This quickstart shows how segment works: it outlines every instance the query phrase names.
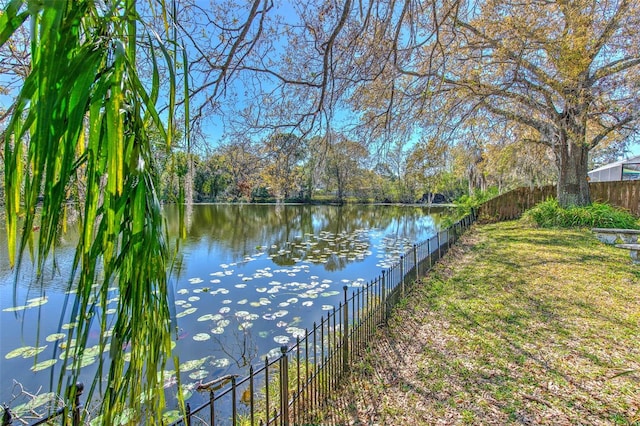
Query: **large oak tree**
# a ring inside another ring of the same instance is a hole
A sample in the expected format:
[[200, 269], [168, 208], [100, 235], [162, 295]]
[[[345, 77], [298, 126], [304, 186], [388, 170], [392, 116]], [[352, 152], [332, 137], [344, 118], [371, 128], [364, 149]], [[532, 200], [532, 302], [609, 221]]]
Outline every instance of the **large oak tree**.
[[[562, 205], [584, 205], [590, 202], [587, 174], [589, 151], [613, 138], [624, 138], [636, 132], [640, 109], [638, 86], [640, 82], [640, 36], [637, 30], [640, 23], [640, 3], [633, 1], [578, 0], [574, 1], [527, 0], [517, 2], [488, 0], [474, 4], [459, 3], [439, 22], [437, 35], [419, 40], [402, 51], [402, 57], [394, 62], [396, 82], [386, 83], [385, 90], [377, 93], [386, 95], [388, 109], [393, 105], [403, 113], [399, 119], [436, 125], [439, 131], [446, 130], [463, 137], [464, 124], [474, 117], [488, 116], [495, 121], [505, 121], [523, 128], [522, 134], [533, 135], [528, 139], [551, 147], [555, 154], [558, 171], [558, 199]], [[415, 34], [420, 26], [420, 18], [416, 16], [414, 29], [405, 34]], [[370, 88], [363, 87], [362, 93], [371, 93]]]

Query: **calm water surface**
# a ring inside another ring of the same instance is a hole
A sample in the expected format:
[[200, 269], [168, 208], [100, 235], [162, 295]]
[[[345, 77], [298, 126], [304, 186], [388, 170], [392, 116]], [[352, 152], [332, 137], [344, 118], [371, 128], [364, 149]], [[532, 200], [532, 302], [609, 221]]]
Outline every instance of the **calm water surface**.
[[[371, 280], [392, 264], [413, 244], [425, 240], [436, 233], [442, 211], [420, 207], [382, 205], [340, 206], [276, 205], [216, 205], [195, 205], [187, 230], [187, 235], [170, 281], [171, 297], [178, 333], [175, 349], [181, 360], [182, 381], [189, 396], [195, 383], [235, 372], [245, 373], [249, 364], [256, 364], [266, 356], [278, 355], [280, 346], [290, 344], [327, 311], [342, 300], [343, 286], [356, 288]], [[65, 301], [74, 295], [68, 294], [66, 278], [77, 236], [71, 231], [63, 237], [56, 258], [56, 268], [49, 266], [43, 285], [34, 285], [33, 273], [27, 270], [15, 281], [9, 269], [4, 234], [0, 238], [0, 402], [10, 403], [18, 389], [13, 385], [16, 380], [32, 393], [49, 390], [50, 379], [58, 377], [60, 346], [65, 344], [66, 331], [72, 324], [68, 317], [61, 316]], [[165, 208], [170, 235], [178, 235], [177, 209], [172, 205]], [[90, 382], [95, 372], [95, 357], [89, 356], [83, 369], [86, 383]], [[45, 348], [39, 353], [19, 351], [26, 346]], [[167, 389], [171, 390], [175, 381], [170, 370], [167, 375]], [[101, 336], [97, 329], [89, 345], [97, 345]], [[112, 303], [114, 308], [118, 295], [114, 289]], [[197, 394], [191, 398], [196, 404], [200, 401]], [[113, 317], [114, 309], [105, 313]]]

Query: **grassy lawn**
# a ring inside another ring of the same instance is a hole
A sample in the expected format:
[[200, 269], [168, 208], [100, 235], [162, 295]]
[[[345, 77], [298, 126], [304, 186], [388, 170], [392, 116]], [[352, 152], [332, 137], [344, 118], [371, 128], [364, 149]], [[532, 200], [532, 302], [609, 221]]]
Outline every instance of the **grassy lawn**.
[[640, 265], [632, 264], [627, 251], [602, 244], [587, 230], [555, 230], [535, 229], [518, 221], [474, 227], [424, 280], [418, 284], [395, 312], [387, 328], [381, 329], [374, 345], [357, 365], [342, 391], [329, 405], [323, 424], [430, 425], [435, 424], [503, 424], [640, 425]]

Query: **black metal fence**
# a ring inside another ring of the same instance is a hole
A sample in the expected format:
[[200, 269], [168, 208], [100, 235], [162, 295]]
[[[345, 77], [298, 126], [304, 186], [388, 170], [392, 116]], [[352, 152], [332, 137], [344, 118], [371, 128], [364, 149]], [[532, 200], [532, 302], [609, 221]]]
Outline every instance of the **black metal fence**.
[[[80, 398], [84, 389], [84, 384], [79, 382], [69, 387], [68, 391], [73, 402], [71, 406], [62, 406], [53, 411], [48, 415], [31, 424], [31, 426], [50, 424], [57, 420], [63, 425], [80, 426], [81, 424], [81, 416], [83, 407], [80, 401]], [[3, 404], [3, 410], [1, 422], [1, 426], [6, 426], [14, 424], [14, 419], [9, 407]], [[27, 424], [23, 417], [15, 423], [21, 424]]]
[[247, 376], [239, 380], [237, 376], [228, 376], [200, 386], [200, 390], [208, 392], [208, 401], [194, 409], [188, 404], [186, 416], [171, 425], [273, 425], [312, 424], [318, 420], [318, 415], [340, 383], [349, 373], [351, 363], [361, 355], [379, 327], [384, 326], [394, 305], [403, 298], [410, 286], [415, 284], [476, 220], [475, 212], [422, 243], [415, 245], [402, 256], [397, 264], [385, 270], [376, 278], [364, 286], [355, 288], [343, 287], [343, 301], [326, 314], [290, 346], [282, 346], [280, 356], [270, 359], [266, 357], [263, 364], [257, 368], [251, 367]]
[[[256, 367], [251, 366], [246, 377], [230, 375], [199, 385], [198, 390], [208, 393], [208, 400], [197, 408], [193, 408], [187, 403], [185, 416], [171, 425], [179, 425], [281, 425], [314, 423], [318, 415], [340, 383], [349, 373], [351, 363], [361, 355], [379, 327], [384, 326], [392, 309], [404, 296], [410, 286], [415, 284], [477, 219], [474, 212], [427, 240], [415, 245], [400, 258], [399, 262], [387, 269], [369, 283], [360, 287], [343, 287], [343, 301], [326, 314], [290, 346], [282, 346], [280, 356], [273, 358], [265, 358], [263, 364]], [[75, 403], [73, 407], [62, 408], [31, 425], [49, 424], [60, 416], [62, 424], [80, 425], [80, 397], [83, 385], [78, 384], [75, 393]], [[1, 425], [11, 424], [11, 418], [4, 417]], [[5, 416], [10, 410], [4, 409]]]

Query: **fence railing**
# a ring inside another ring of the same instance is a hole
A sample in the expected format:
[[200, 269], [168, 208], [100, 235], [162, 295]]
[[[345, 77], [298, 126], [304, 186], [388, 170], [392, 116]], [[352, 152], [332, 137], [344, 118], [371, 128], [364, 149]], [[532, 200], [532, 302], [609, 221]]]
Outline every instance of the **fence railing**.
[[171, 425], [271, 425], [310, 424], [317, 420], [317, 416], [341, 382], [349, 373], [351, 363], [360, 357], [379, 328], [385, 324], [393, 307], [403, 298], [405, 294], [434, 264], [477, 219], [474, 212], [426, 241], [415, 245], [403, 255], [395, 265], [382, 271], [380, 275], [362, 287], [343, 287], [343, 300], [302, 335], [297, 337], [294, 345], [281, 347], [281, 354], [273, 359], [265, 358], [263, 365], [257, 368], [251, 367], [247, 376], [239, 380], [237, 376], [227, 376], [200, 386], [200, 390], [208, 392], [208, 401], [194, 409], [187, 403], [186, 416]]
[[[84, 384], [79, 382], [70, 387], [68, 391], [73, 402], [71, 406], [62, 406], [44, 417], [31, 424], [31, 426], [50, 424], [55, 420], [60, 419], [61, 424], [66, 425], [77, 426], [81, 426], [81, 416], [83, 407], [80, 401], [80, 398], [84, 389]], [[5, 426], [12, 425], [14, 419], [9, 407], [3, 404], [3, 411], [0, 425]], [[25, 419], [20, 419], [20, 424], [26, 424]]]
[[[343, 287], [343, 300], [296, 340], [292, 346], [282, 346], [280, 356], [265, 358], [261, 366], [251, 366], [247, 376], [229, 375], [199, 385], [198, 390], [208, 394], [208, 400], [195, 409], [187, 402], [185, 416], [171, 425], [274, 425], [306, 424], [314, 421], [340, 383], [349, 373], [351, 363], [360, 357], [377, 330], [386, 323], [392, 309], [405, 295], [408, 290], [442, 257], [457, 240], [477, 219], [476, 211], [422, 243], [413, 245], [396, 263], [367, 284], [360, 287]], [[30, 426], [50, 424], [60, 418], [61, 424], [79, 426], [82, 407], [79, 399], [83, 389], [82, 384], [76, 384], [73, 407], [61, 408]], [[2, 426], [12, 424], [10, 411], [5, 407]]]

